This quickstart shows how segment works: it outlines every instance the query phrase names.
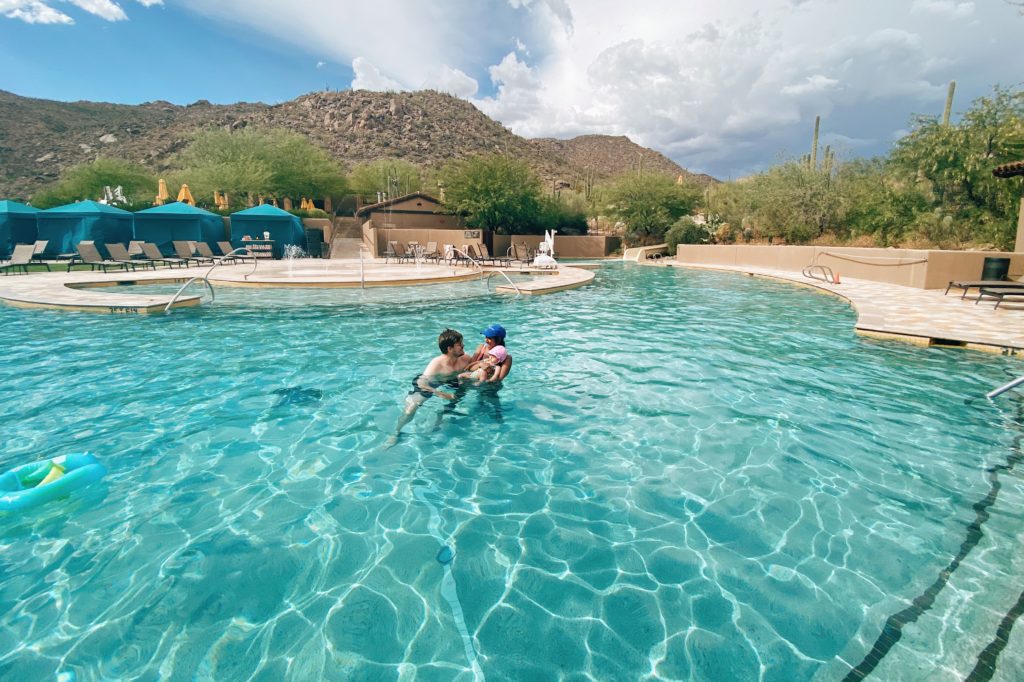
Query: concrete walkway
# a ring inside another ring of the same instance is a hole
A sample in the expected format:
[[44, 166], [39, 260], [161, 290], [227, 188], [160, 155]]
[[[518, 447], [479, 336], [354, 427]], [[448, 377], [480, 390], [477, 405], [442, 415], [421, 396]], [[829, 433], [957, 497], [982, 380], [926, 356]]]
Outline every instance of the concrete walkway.
[[[182, 284], [194, 277], [204, 277], [209, 271], [209, 280], [216, 286], [284, 287], [311, 288], [317, 287], [404, 286], [466, 281], [494, 275], [503, 283], [504, 277], [490, 274], [496, 269], [483, 270], [439, 264], [385, 263], [381, 260], [304, 259], [295, 261], [262, 261], [257, 264], [226, 265], [217, 267], [163, 268], [151, 270], [96, 272], [85, 271], [59, 272], [34, 272], [27, 275], [0, 276], [0, 301], [16, 307], [30, 307], [119, 314], [145, 314], [162, 313], [173, 295], [146, 295], [93, 290], [98, 287], [138, 284]], [[534, 280], [515, 284], [523, 294], [551, 293], [581, 286], [591, 281], [595, 274], [579, 268], [563, 267], [555, 271], [506, 269], [507, 275], [535, 274]], [[201, 298], [194, 294], [178, 298], [173, 307], [199, 306]], [[514, 288], [505, 283], [495, 288], [501, 293], [516, 293]]]
[[839, 285], [808, 278], [797, 272], [747, 266], [706, 265], [665, 259], [660, 261], [647, 261], [643, 265], [655, 267], [680, 267], [734, 272], [792, 282], [835, 294], [849, 301], [857, 313], [856, 332], [869, 336], [899, 340], [922, 345], [956, 345], [978, 350], [1013, 355], [1024, 355], [1024, 303], [1004, 303], [996, 310], [992, 299], [975, 304], [976, 290], [972, 290], [965, 299], [961, 300], [959, 291], [943, 295], [942, 290], [926, 290], [864, 280], [843, 279]]

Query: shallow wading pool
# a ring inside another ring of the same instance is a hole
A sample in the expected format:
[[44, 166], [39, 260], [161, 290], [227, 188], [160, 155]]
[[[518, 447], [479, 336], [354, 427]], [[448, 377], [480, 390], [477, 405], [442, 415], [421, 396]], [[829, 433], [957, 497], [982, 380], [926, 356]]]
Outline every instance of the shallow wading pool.
[[[729, 274], [613, 265], [586, 288], [538, 298], [489, 295], [481, 282], [381, 291], [219, 289], [215, 303], [162, 316], [122, 317], [0, 308], [4, 409], [0, 414], [0, 469], [68, 452], [92, 451], [110, 471], [100, 485], [27, 515], [0, 517], [0, 679], [217, 679], [710, 679], [753, 680], [838, 679], [856, 670], [886, 679], [960, 679], [976, 668], [1013, 680], [1024, 671], [1020, 627], [1005, 650], [989, 647], [1024, 586], [1018, 541], [1023, 510], [1021, 395], [964, 403], [1023, 373], [1020, 359], [865, 340], [853, 333], [854, 314], [843, 301], [801, 288]], [[396, 447], [384, 450], [412, 380], [436, 352], [436, 336], [447, 325], [464, 332], [470, 352], [492, 321], [505, 325], [515, 366], [500, 391], [468, 389], [456, 405], [428, 399]]]

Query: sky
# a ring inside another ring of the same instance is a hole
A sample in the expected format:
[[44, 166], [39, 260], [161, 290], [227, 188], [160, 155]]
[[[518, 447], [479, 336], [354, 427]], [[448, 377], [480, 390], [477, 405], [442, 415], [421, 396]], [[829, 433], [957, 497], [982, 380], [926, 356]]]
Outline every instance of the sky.
[[997, 85], [1021, 89], [1024, 73], [1016, 53], [1024, 34], [1024, 8], [1010, 0], [721, 0], [376, 0], [0, 0], [0, 88], [24, 96], [66, 101], [85, 100], [135, 104], [152, 100], [279, 103], [318, 90], [439, 90], [461, 97], [520, 136], [568, 138], [584, 134], [624, 135], [671, 158], [685, 168], [724, 179], [741, 177], [808, 152], [816, 115], [822, 117], [820, 145], [831, 145], [841, 159], [885, 154], [909, 128], [915, 115], [941, 115], [950, 80], [957, 82], [953, 119]]

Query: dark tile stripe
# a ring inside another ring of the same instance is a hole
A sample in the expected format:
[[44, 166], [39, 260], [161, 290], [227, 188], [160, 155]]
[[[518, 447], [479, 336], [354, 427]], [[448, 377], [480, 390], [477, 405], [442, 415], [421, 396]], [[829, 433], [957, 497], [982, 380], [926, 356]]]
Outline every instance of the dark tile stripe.
[[[1024, 436], [1019, 430], [1006, 463], [988, 469], [990, 489], [986, 497], [972, 506], [976, 513], [975, 519], [967, 528], [966, 537], [955, 557], [939, 574], [935, 581], [906, 608], [888, 618], [881, 633], [868, 653], [844, 678], [844, 682], [852, 682], [863, 679], [868, 676], [901, 638], [904, 625], [914, 622], [932, 606], [939, 592], [944, 588], [952, 574], [971, 550], [977, 545], [983, 535], [982, 526], [989, 517], [988, 509], [995, 503], [1001, 486], [998, 477], [1000, 472], [1009, 472], [1024, 459], [1022, 444]], [[978, 680], [989, 679], [994, 671], [996, 657], [1005, 645], [1005, 636], [990, 658], [985, 658], [986, 652], [1000, 641], [999, 636], [1008, 620], [1006, 635], [1020, 613], [1018, 606], [1024, 610], [1024, 592], [1001, 624], [996, 638], [979, 657], [975, 672], [984, 664], [989, 665], [988, 677], [979, 677]], [[1024, 428], [1024, 401], [1018, 401], [1015, 420], [1018, 427]]]
[[1004, 617], [997, 629], [995, 637], [979, 656], [975, 667], [967, 678], [965, 682], [985, 682], [991, 679], [996, 669], [996, 662], [999, 655], [1006, 646], [1012, 629], [1015, 622], [1024, 611], [1024, 592], [1022, 592], [1014, 606]]

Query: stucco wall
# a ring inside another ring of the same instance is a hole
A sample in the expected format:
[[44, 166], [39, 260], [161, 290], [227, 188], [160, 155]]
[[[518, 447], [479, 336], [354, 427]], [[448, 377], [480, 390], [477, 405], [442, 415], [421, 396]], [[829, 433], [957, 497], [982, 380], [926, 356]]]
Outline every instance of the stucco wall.
[[744, 245], [678, 245], [676, 260], [710, 265], [751, 266], [798, 272], [812, 263], [829, 267], [840, 276], [883, 282], [924, 289], [945, 288], [950, 280], [974, 280], [980, 278], [985, 257], [1011, 257], [1010, 276], [1015, 279], [1024, 275], [1024, 253], [890, 249], [838, 247]]
[[383, 257], [388, 241], [397, 241], [407, 245], [410, 241], [415, 241], [424, 246], [431, 242], [437, 242], [437, 249], [441, 251], [446, 243], [458, 248], [465, 244], [481, 244], [483, 231], [470, 229], [383, 229], [370, 225], [364, 225], [364, 240], [376, 249], [375, 256]]
[[[567, 236], [555, 235], [554, 245], [556, 257], [563, 258], [600, 258], [606, 256], [619, 247], [620, 243], [620, 238], [616, 236], [594, 235], [578, 236]], [[508, 252], [513, 240], [518, 244], [526, 243], [529, 248], [534, 249], [543, 241], [543, 235], [493, 235], [494, 253], [504, 255]]]

